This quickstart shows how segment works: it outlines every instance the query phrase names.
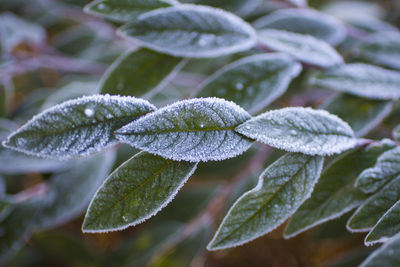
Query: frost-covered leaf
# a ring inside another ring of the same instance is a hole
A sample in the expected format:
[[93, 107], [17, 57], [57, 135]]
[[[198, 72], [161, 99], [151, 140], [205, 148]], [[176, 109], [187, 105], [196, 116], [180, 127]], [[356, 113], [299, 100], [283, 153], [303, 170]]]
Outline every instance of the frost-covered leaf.
[[32, 22], [26, 21], [16, 16], [11, 13], [3, 13], [0, 17], [0, 37], [1, 51], [5, 51], [9, 52], [15, 46], [21, 43], [25, 42], [38, 45], [44, 42], [46, 37], [46, 33], [44, 29], [39, 25], [35, 24]]
[[286, 53], [306, 64], [326, 68], [343, 63], [343, 58], [327, 43], [312, 36], [288, 32], [281, 30], [267, 29], [269, 30], [262, 30], [258, 32], [260, 42], [264, 46], [272, 50]]
[[372, 196], [359, 207], [349, 220], [347, 224], [347, 228], [351, 231], [358, 232], [362, 232], [370, 230], [378, 221], [400, 198], [400, 175], [382, 188], [382, 189]]
[[131, 97], [109, 96], [95, 95], [68, 101], [44, 111], [35, 117], [9, 136], [3, 144], [8, 147], [28, 154], [51, 158], [66, 159], [82, 155], [86, 155], [100, 151], [116, 142], [113, 131], [147, 113], [152, 111], [156, 108], [148, 102], [144, 100]]
[[146, 49], [140, 49], [128, 52], [119, 57], [109, 68], [103, 76], [99, 86], [101, 94], [115, 94], [141, 97], [153, 93], [164, 86], [180, 69], [186, 61], [179, 58], [160, 53]]
[[312, 80], [313, 85], [340, 91], [359, 96], [372, 99], [385, 99], [387, 100], [400, 98], [400, 72], [387, 70], [376, 66], [358, 63], [348, 64], [339, 66], [317, 75]]
[[60, 104], [65, 101], [85, 96], [93, 95], [98, 93], [96, 82], [90, 81], [73, 81], [57, 89], [55, 92], [48, 96], [47, 100], [43, 104], [41, 108], [42, 111], [58, 104]]
[[251, 145], [252, 141], [240, 135], [234, 131], [236, 127], [250, 118], [250, 115], [244, 110], [232, 102], [216, 98], [199, 98], [180, 101], [160, 109], [123, 127], [116, 132], [117, 138], [121, 141], [148, 152], [153, 153], [172, 160], [183, 160], [195, 162], [201, 161], [220, 160], [234, 157], [246, 151]]
[[277, 148], [293, 152], [299, 152], [311, 155], [329, 155], [342, 152], [355, 146], [356, 142], [353, 131], [348, 124], [336, 116], [329, 113], [323, 110], [314, 110], [310, 108], [294, 107], [289, 107], [264, 113], [247, 121], [236, 128], [236, 131], [248, 137]]
[[176, 1], [172, 0], [97, 0], [88, 4], [84, 9], [87, 13], [118, 22], [129, 22], [134, 20], [141, 15], [150, 11], [160, 8], [169, 7], [177, 3]]
[[252, 24], [259, 29], [273, 29], [282, 30], [302, 34], [306, 34], [325, 41], [333, 45], [338, 44], [343, 41], [346, 35], [346, 31], [343, 24], [335, 18], [320, 12], [310, 9], [281, 9], [258, 19]]
[[356, 178], [364, 169], [371, 166], [379, 155], [384, 151], [384, 147], [375, 145], [371, 145], [366, 148], [360, 148], [350, 151], [331, 162], [328, 167], [324, 170], [309, 199], [304, 202], [292, 217], [284, 232], [285, 238], [290, 238], [315, 226], [339, 217], [353, 209], [362, 203], [368, 196], [355, 188], [353, 185]]
[[377, 223], [368, 234], [365, 239], [365, 245], [369, 245], [381, 242], [386, 242], [390, 238], [400, 232], [400, 201], [397, 201], [379, 220]]
[[259, 181], [256, 187], [239, 198], [231, 208], [223, 220], [216, 234], [208, 246], [208, 250], [214, 250], [237, 246], [246, 243], [271, 231], [277, 227], [293, 214], [297, 209], [310, 195], [320, 175], [323, 164], [323, 157], [305, 155], [296, 153], [283, 156], [267, 168], [260, 176]]
[[400, 141], [400, 125], [398, 125], [393, 129], [392, 134], [393, 138], [398, 141]]
[[249, 49], [255, 44], [255, 32], [252, 27], [238, 17], [225, 11], [204, 6], [186, 5], [180, 5], [172, 7], [160, 9], [144, 14], [137, 20], [125, 26], [120, 29], [120, 34], [125, 37], [132, 38], [140, 42], [144, 46], [157, 51], [177, 56], [190, 57], [214, 57], [233, 53]]
[[400, 266], [400, 255], [398, 252], [400, 249], [400, 233], [399, 233], [383, 245], [370, 254], [360, 266], [361, 267], [373, 267], [394, 266]]
[[201, 85], [195, 97], [205, 97], [214, 96], [235, 102], [249, 112], [254, 113], [261, 110], [284, 93], [292, 79], [296, 77], [301, 72], [301, 65], [285, 54], [276, 54], [255, 55], [241, 59], [221, 69], [214, 74]]
[[388, 116], [392, 110], [393, 103], [390, 101], [371, 100], [346, 94], [338, 94], [324, 103], [323, 103], [321, 107], [329, 112], [329, 113], [334, 114], [341, 118], [349, 124], [357, 137], [363, 136], [380, 124], [384, 118]]
[[210, 225], [206, 222], [188, 236], [184, 238], [166, 245], [163, 249], [154, 255], [152, 261], [146, 266], [153, 267], [161, 267], [180, 266], [184, 267], [189, 266], [193, 266], [196, 259], [203, 250], [209, 237], [210, 233]]
[[355, 186], [361, 190], [366, 193], [371, 193], [375, 192], [391, 180], [399, 176], [400, 176], [400, 146], [390, 150], [381, 155], [377, 160], [376, 164], [372, 167], [367, 169], [362, 172], [356, 181]]
[[45, 229], [54, 227], [64, 223], [74, 218], [82, 213], [87, 208], [90, 201], [96, 191], [110, 172], [114, 162], [115, 156], [114, 150], [109, 152], [104, 153], [82, 160], [78, 160], [70, 165], [68, 170], [58, 173], [53, 176], [49, 185], [51, 190], [48, 193], [48, 199], [41, 209], [39, 215], [36, 219], [35, 230], [40, 229]]
[[359, 57], [366, 60], [376, 64], [400, 70], [400, 33], [396, 32], [382, 32], [370, 35], [369, 35], [367, 40], [358, 47]]
[[82, 228], [84, 232], [102, 232], [120, 230], [140, 223], [156, 214], [172, 200], [179, 190], [196, 169], [196, 163], [181, 162], [177, 162], [143, 152], [140, 152], [116, 169], [107, 179], [97, 192], [92, 201], [86, 215]]

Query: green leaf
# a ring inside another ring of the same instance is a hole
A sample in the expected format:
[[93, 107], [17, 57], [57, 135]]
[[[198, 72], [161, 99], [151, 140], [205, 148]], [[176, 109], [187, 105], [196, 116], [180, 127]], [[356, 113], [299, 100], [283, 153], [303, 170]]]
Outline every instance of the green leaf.
[[150, 11], [160, 8], [168, 7], [178, 3], [173, 0], [96, 0], [85, 6], [84, 11], [89, 14], [112, 20], [118, 22], [128, 22], [132, 21], [136, 19], [141, 15]]
[[330, 45], [323, 41], [315, 38], [311, 36], [288, 32], [281, 30], [267, 29], [269, 30], [262, 30], [258, 32], [260, 42], [264, 46], [272, 50], [286, 53], [292, 56], [298, 60], [306, 64], [319, 67], [326, 68], [343, 63], [343, 58]]
[[392, 134], [393, 138], [397, 141], [400, 141], [400, 125], [398, 125], [393, 129]]
[[378, 221], [400, 198], [400, 175], [382, 188], [382, 189], [372, 196], [359, 207], [349, 220], [347, 224], [347, 230], [354, 232], [362, 232], [369, 231]]
[[150, 95], [162, 88], [183, 66], [187, 60], [159, 53], [146, 49], [140, 49], [128, 52], [119, 57], [109, 68], [103, 76], [99, 87], [102, 94], [113, 94], [142, 97]]
[[122, 126], [155, 109], [155, 107], [148, 102], [144, 100], [131, 97], [109, 96], [95, 95], [68, 101], [44, 111], [35, 117], [9, 136], [7, 140], [2, 145], [32, 155], [50, 158], [65, 159], [95, 153], [102, 150], [107, 147], [116, 143], [113, 132]]
[[156, 214], [172, 200], [179, 190], [196, 169], [196, 163], [180, 162], [176, 162], [143, 152], [141, 152], [124, 163], [113, 172], [99, 189], [93, 199], [90, 205], [85, 218], [82, 229], [85, 232], [102, 232], [120, 230], [140, 223]]
[[381, 242], [386, 242], [390, 238], [400, 232], [400, 201], [397, 201], [379, 220], [377, 223], [368, 234], [365, 239], [365, 244], [370, 245]]
[[123, 127], [116, 132], [117, 138], [121, 141], [148, 152], [173, 160], [182, 160], [196, 162], [201, 161], [222, 160], [234, 157], [246, 151], [251, 145], [252, 141], [238, 134], [234, 130], [237, 126], [250, 118], [249, 114], [234, 103], [216, 98], [200, 98], [180, 101], [160, 109], [146, 116]]
[[333, 45], [336, 45], [342, 42], [345, 38], [346, 34], [346, 30], [344, 26], [340, 21], [333, 17], [311, 9], [289, 8], [291, 9], [280, 9], [256, 20], [253, 24], [257, 29], [273, 29], [282, 30], [302, 34], [306, 34], [325, 41]]
[[374, 34], [368, 36], [367, 40], [361, 44], [358, 48], [359, 58], [364, 59], [376, 64], [400, 70], [400, 33], [391, 31], [392, 32], [381, 32]]
[[339, 217], [353, 209], [362, 203], [368, 196], [354, 188], [353, 184], [357, 176], [366, 168], [372, 165], [380, 154], [384, 151], [383, 147], [375, 145], [371, 145], [366, 148], [360, 148], [350, 151], [335, 159], [323, 172], [312, 194], [310, 199], [306, 200], [302, 206], [298, 209], [287, 226], [284, 234], [285, 238], [290, 238], [315, 226]]
[[329, 155], [342, 152], [355, 146], [356, 142], [353, 131], [348, 124], [336, 116], [329, 113], [323, 110], [314, 110], [310, 108], [294, 107], [289, 107], [264, 113], [247, 121], [236, 128], [236, 131], [248, 137], [277, 148], [292, 152], [299, 152], [311, 155]]
[[237, 246], [243, 244], [261, 236], [273, 230], [281, 224], [296, 211], [299, 206], [310, 196], [314, 186], [318, 179], [323, 165], [323, 157], [303, 155], [304, 154], [286, 154], [271, 165], [261, 174], [259, 181], [256, 187], [239, 198], [231, 208], [223, 220], [217, 232], [207, 248], [210, 250], [214, 250]]
[[110, 172], [115, 159], [115, 154], [113, 150], [109, 152], [100, 154], [83, 160], [78, 160], [70, 165], [68, 170], [53, 175], [50, 184], [50, 190], [48, 194], [48, 199], [42, 207], [39, 215], [36, 220], [35, 229], [48, 229], [63, 224], [81, 214], [87, 208], [90, 201], [98, 188]]
[[200, 88], [195, 97], [206, 97], [213, 96], [222, 98], [233, 101], [251, 113], [256, 113], [264, 108], [284, 93], [292, 79], [299, 75], [302, 69], [300, 64], [297, 63], [286, 54], [275, 54], [255, 55], [241, 59], [225, 67], [218, 71], [200, 85]]
[[255, 43], [255, 31], [245, 22], [238, 17], [225, 11], [205, 6], [185, 5], [181, 5], [157, 10], [145, 14], [141, 16], [135, 21], [125, 26], [120, 29], [120, 34], [124, 37], [132, 38], [138, 41], [145, 47], [176, 56], [191, 57], [213, 57], [220, 56], [250, 49]]
[[397, 147], [382, 154], [377, 160], [376, 164], [372, 167], [367, 169], [362, 172], [356, 181], [355, 186], [361, 190], [366, 193], [371, 193], [375, 192], [387, 183], [398, 176], [400, 176], [400, 147]]
[[357, 137], [363, 136], [380, 124], [384, 118], [388, 116], [392, 110], [393, 105], [391, 101], [370, 100], [346, 94], [338, 94], [327, 101], [328, 102], [323, 103], [321, 107], [329, 112], [338, 116], [349, 124]]
[[368, 256], [366, 260], [359, 267], [372, 267], [393, 266], [400, 266], [400, 257], [398, 252], [400, 249], [400, 233], [399, 233]]
[[313, 78], [311, 82], [313, 85], [335, 90], [371, 99], [381, 99], [385, 100], [396, 99], [400, 98], [400, 72], [387, 70], [376, 66], [358, 63], [352, 64], [345, 64], [329, 70], [320, 74]]

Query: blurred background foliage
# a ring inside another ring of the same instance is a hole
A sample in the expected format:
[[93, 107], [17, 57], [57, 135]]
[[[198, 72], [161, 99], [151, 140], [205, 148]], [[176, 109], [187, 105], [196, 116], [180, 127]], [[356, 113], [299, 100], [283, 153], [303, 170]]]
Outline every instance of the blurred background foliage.
[[[363, 245], [363, 234], [349, 234], [344, 226], [348, 216], [327, 223], [289, 240], [282, 239], [283, 226], [267, 235], [241, 247], [215, 252], [206, 252], [205, 247], [220, 220], [230, 206], [241, 194], [255, 185], [257, 177], [264, 168], [283, 153], [260, 145], [247, 152], [243, 156], [222, 162], [202, 163], [194, 176], [171, 204], [156, 216], [141, 225], [119, 232], [100, 234], [82, 234], [81, 227], [84, 211], [89, 200], [82, 198], [72, 201], [70, 196], [76, 197], [76, 189], [71, 182], [91, 178], [84, 170], [99, 168], [98, 164], [118, 166], [138, 151], [122, 144], [118, 149], [101, 158], [91, 158], [82, 162], [60, 162], [29, 157], [0, 147], [0, 248], [10, 247], [7, 266], [260, 266], [354, 266], [365, 258], [372, 250]], [[115, 24], [82, 13], [82, 7], [90, 1], [84, 0], [0, 0], [1, 53], [0, 70], [0, 139], [4, 139], [6, 135], [41, 110], [68, 99], [96, 93], [98, 81], [108, 66], [122, 53], [135, 47], [115, 36]], [[366, 1], [345, 1], [309, 0], [310, 6], [336, 16], [362, 33], [373, 33], [390, 26], [385, 21], [397, 26], [400, 22], [400, 1], [394, 0]], [[159, 106], [187, 97], [204, 78], [223, 66], [246, 55], [242, 53], [213, 59], [202, 59], [190, 60], [180, 73], [160, 92], [152, 96], [152, 102]], [[316, 107], [327, 100], [334, 93], [307, 87], [307, 78], [310, 71], [306, 71], [293, 82], [285, 95], [268, 108], [274, 108], [295, 105], [310, 105]], [[259, 0], [256, 6], [240, 14], [250, 22], [282, 6], [283, 1]], [[400, 110], [397, 104], [393, 112], [382, 124], [368, 135], [376, 138], [388, 137]], [[350, 62], [353, 56], [352, 44], [358, 40], [350, 34], [338, 49]], [[231, 8], [234, 12], [241, 1], [203, 1], [187, 0], [182, 2], [200, 3]], [[47, 210], [48, 220], [44, 222], [41, 217], [32, 225], [36, 210], [37, 201]], [[58, 204], [51, 192], [58, 192]], [[70, 179], [64, 184], [62, 177], [67, 175]], [[80, 170], [79, 174], [73, 172], [74, 167]]]

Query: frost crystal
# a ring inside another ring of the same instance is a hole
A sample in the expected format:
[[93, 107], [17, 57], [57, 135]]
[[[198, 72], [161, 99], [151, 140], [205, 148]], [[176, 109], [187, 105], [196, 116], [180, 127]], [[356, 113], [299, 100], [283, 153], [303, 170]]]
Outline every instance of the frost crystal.
[[140, 119], [129, 124], [116, 132], [118, 139], [148, 152], [156, 154], [169, 159], [178, 160], [185, 160], [195, 162], [200, 161], [221, 160], [233, 157], [242, 153], [248, 149], [252, 142], [234, 131], [235, 127], [247, 120], [250, 119], [250, 115], [244, 110], [232, 102], [216, 98], [199, 98], [177, 102], [171, 105], [158, 110]]

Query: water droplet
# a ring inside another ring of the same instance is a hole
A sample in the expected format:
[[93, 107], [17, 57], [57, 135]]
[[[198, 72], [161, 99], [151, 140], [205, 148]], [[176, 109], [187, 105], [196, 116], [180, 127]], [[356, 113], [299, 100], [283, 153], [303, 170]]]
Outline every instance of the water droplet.
[[290, 130], [290, 134], [293, 135], [297, 135], [297, 131], [295, 130]]
[[204, 124], [202, 122], [200, 125], [200, 128], [204, 128]]
[[105, 5], [103, 4], [99, 4], [98, 7], [99, 10], [104, 10], [105, 9]]
[[238, 90], [242, 90], [243, 88], [243, 84], [241, 83], [237, 83], [236, 86], [237, 91]]
[[124, 216], [122, 216], [122, 218], [126, 223], [128, 221], [126, 217]]
[[84, 111], [85, 115], [88, 117], [92, 117], [94, 114], [94, 110], [89, 108], [86, 108]]

